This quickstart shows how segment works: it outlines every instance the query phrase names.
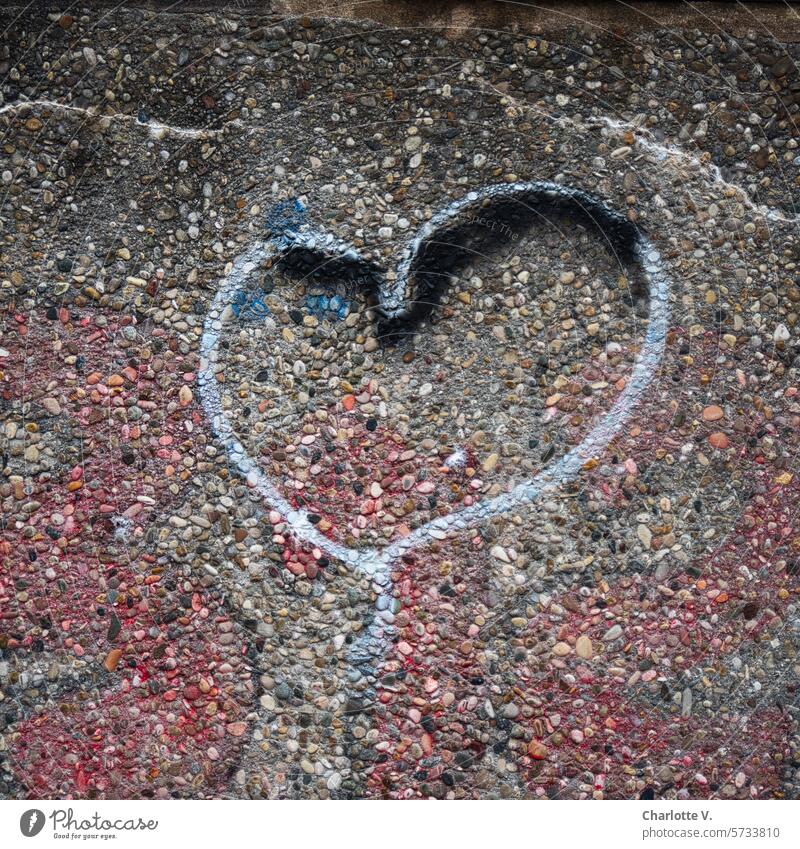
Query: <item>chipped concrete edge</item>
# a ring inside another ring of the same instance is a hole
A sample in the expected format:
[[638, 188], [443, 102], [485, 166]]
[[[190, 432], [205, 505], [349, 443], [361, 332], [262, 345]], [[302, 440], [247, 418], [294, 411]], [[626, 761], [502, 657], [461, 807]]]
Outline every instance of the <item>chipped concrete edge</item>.
[[[166, 15], [194, 12], [221, 16], [232, 15], [323, 18], [373, 22], [394, 27], [438, 29], [444, 37], [458, 39], [474, 28], [501, 29], [517, 28], [530, 33], [551, 32], [579, 28], [605, 32], [617, 36], [638, 31], [701, 27], [736, 36], [755, 31], [784, 43], [800, 42], [800, 3], [793, 0], [697, 0], [692, 4], [679, 0], [551, 0], [541, 3], [530, 0], [221, 0], [92, 0], [92, 8], [134, 9]], [[0, 15], [49, 14], [65, 11], [68, 4], [61, 0], [38, 0], [37, 4], [13, 2], [3, 6]]]

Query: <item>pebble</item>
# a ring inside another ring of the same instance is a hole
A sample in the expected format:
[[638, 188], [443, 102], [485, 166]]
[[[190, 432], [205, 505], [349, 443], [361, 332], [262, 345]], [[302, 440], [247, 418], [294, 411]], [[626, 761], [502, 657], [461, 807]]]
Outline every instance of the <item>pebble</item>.
[[582, 635], [577, 638], [575, 645], [575, 651], [578, 656], [584, 659], [592, 659], [594, 651], [591, 639], [585, 635]]
[[708, 422], [718, 421], [724, 417], [724, 412], [721, 407], [714, 405], [709, 405], [703, 409], [703, 419]]

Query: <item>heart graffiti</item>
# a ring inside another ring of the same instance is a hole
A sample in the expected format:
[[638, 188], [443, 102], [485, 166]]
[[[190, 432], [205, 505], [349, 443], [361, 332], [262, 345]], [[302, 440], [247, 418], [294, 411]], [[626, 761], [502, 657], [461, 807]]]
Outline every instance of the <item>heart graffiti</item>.
[[[492, 517], [529, 504], [573, 479], [587, 461], [600, 454], [624, 425], [656, 373], [662, 359], [669, 316], [670, 283], [659, 254], [643, 232], [600, 199], [584, 191], [542, 181], [490, 186], [470, 193], [433, 216], [403, 250], [393, 282], [388, 281], [377, 266], [365, 259], [355, 248], [307, 222], [300, 202], [281, 203], [268, 220], [269, 238], [252, 246], [235, 261], [226, 279], [219, 288], [205, 320], [198, 383], [200, 396], [215, 435], [222, 443], [232, 465], [269, 508], [279, 513], [296, 539], [346, 563], [385, 588], [391, 563], [428, 540], [472, 527]], [[403, 332], [430, 312], [451, 273], [453, 250], [471, 214], [500, 218], [515, 206], [537, 215], [568, 214], [595, 227], [620, 259], [639, 268], [649, 303], [647, 330], [629, 380], [611, 408], [597, 420], [581, 442], [530, 479], [518, 483], [507, 492], [430, 521], [384, 549], [352, 549], [329, 538], [315, 526], [304, 511], [295, 509], [245, 449], [222, 406], [217, 375], [220, 368], [219, 341], [225, 324], [234, 314], [231, 305], [263, 263], [282, 264], [305, 275], [354, 280], [375, 294], [381, 336], [388, 337]]]

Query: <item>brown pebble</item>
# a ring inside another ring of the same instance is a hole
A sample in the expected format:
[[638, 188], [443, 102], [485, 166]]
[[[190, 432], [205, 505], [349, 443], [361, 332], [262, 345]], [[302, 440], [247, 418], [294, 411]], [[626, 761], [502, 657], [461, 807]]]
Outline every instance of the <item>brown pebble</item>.
[[528, 746], [528, 752], [531, 757], [538, 760], [546, 759], [548, 752], [547, 747], [539, 741], [533, 739]]
[[729, 438], [722, 432], [716, 431], [709, 435], [708, 440], [712, 447], [722, 450], [727, 448], [729, 445]]
[[113, 672], [116, 668], [123, 653], [121, 649], [113, 649], [107, 654], [103, 665], [108, 672]]

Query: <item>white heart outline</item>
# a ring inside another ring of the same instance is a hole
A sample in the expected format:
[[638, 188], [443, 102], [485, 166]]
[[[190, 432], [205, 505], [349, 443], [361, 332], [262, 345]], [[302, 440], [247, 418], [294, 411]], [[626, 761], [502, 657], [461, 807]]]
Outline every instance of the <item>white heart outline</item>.
[[[431, 520], [384, 549], [353, 550], [324, 536], [306, 516], [289, 504], [241, 444], [223, 410], [214, 369], [219, 360], [218, 344], [227, 309], [250, 275], [267, 260], [283, 252], [275, 242], [258, 242], [235, 260], [224, 284], [219, 288], [207, 314], [201, 339], [198, 391], [215, 436], [222, 442], [229, 458], [250, 487], [257, 491], [267, 506], [281, 515], [297, 540], [315, 546], [328, 555], [342, 561], [386, 587], [391, 563], [429, 538], [432, 530], [445, 534], [474, 526], [488, 519], [534, 501], [575, 477], [587, 461], [599, 454], [619, 432], [654, 377], [664, 353], [669, 313], [670, 282], [659, 253], [638, 228], [632, 247], [634, 258], [643, 270], [649, 296], [648, 326], [642, 348], [636, 359], [631, 376], [610, 410], [602, 416], [580, 443], [529, 480], [519, 483], [509, 492]], [[546, 181], [495, 185], [471, 192], [437, 214], [419, 230], [403, 252], [394, 289], [382, 306], [395, 313], [401, 310], [406, 284], [422, 245], [439, 227], [458, 216], [467, 207], [480, 204], [484, 199], [514, 198], [520, 195], [540, 195], [603, 209], [606, 216], [618, 221], [624, 220], [601, 200], [583, 191]], [[289, 239], [308, 247], [325, 246], [352, 259], [360, 259], [356, 251], [322, 231], [291, 232]]]

